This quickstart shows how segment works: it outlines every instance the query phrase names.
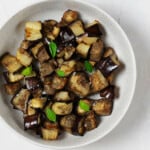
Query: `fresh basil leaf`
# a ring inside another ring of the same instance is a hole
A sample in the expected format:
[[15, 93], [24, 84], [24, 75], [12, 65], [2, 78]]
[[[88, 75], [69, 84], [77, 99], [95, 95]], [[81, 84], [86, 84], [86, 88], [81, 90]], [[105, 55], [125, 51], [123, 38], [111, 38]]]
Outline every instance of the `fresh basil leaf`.
[[91, 73], [93, 70], [93, 68], [89, 61], [85, 60], [87, 61], [84, 61], [84, 66], [86, 71]]
[[47, 118], [51, 121], [56, 122], [56, 115], [54, 111], [49, 108], [46, 108], [45, 113]]
[[21, 74], [25, 76], [28, 76], [32, 74], [32, 66], [30, 66], [26, 67], [26, 68], [22, 70]]
[[64, 77], [65, 76], [65, 72], [61, 70], [56, 70], [57, 75], [60, 77]]
[[79, 103], [80, 108], [84, 110], [85, 111], [89, 111], [90, 110], [90, 106], [86, 103], [84, 101], [80, 100]]
[[55, 42], [51, 41], [49, 44], [49, 48], [52, 58], [55, 58], [57, 50], [57, 46]]

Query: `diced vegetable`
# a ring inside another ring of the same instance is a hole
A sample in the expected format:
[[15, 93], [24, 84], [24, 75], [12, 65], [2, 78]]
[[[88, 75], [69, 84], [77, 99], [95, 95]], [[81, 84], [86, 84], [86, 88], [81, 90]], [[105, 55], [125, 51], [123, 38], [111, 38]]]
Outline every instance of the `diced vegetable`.
[[38, 109], [36, 108], [41, 109], [44, 107], [44, 106], [47, 100], [46, 98], [34, 98], [30, 100], [29, 103], [30, 107]]
[[30, 92], [26, 89], [22, 89], [16, 94], [17, 95], [13, 97], [11, 103], [13, 104], [14, 108], [20, 110], [25, 113], [26, 111], [27, 104], [30, 96]]
[[10, 72], [12, 73], [15, 72], [21, 68], [22, 66], [18, 59], [14, 56], [10, 54], [6, 54], [2, 57], [1, 61], [2, 65]]
[[70, 94], [69, 96], [69, 92], [67, 91], [61, 91], [57, 92], [54, 96], [54, 100], [59, 101], [64, 101], [64, 102], [72, 100]]
[[32, 74], [32, 66], [30, 66], [26, 67], [26, 68], [22, 70], [21, 74], [25, 76], [28, 76]]

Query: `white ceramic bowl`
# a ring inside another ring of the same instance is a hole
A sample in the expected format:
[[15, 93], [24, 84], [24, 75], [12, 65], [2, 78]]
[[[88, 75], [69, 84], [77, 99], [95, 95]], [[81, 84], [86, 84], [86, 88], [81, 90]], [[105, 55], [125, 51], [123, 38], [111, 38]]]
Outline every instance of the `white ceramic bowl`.
[[125, 34], [119, 25], [109, 15], [99, 8], [86, 3], [82, 1], [72, 0], [51, 0], [49, 1], [41, 2], [26, 8], [19, 12], [8, 21], [3, 27], [0, 31], [0, 55], [7, 51], [15, 54], [16, 49], [23, 38], [24, 32], [24, 23], [29, 20], [43, 20], [52, 18], [58, 20], [59, 20], [65, 10], [69, 9], [73, 9], [79, 11], [83, 19], [88, 22], [91, 22], [96, 19], [100, 21], [104, 27], [106, 32], [106, 36], [105, 41], [107, 45], [112, 46], [115, 50], [119, 58], [125, 66], [123, 70], [119, 74], [115, 84], [120, 88], [119, 93], [119, 97], [115, 100], [114, 107], [112, 115], [107, 117], [103, 117], [100, 125], [94, 130], [87, 133], [83, 137], [66, 134], [60, 140], [54, 141], [45, 141], [40, 138], [34, 134], [30, 132], [25, 132], [23, 129], [23, 123], [22, 114], [17, 111], [12, 109], [9, 97], [5, 93], [2, 87], [3, 82], [1, 79], [0, 84], [1, 87], [0, 92], [0, 117], [4, 120], [5, 124], [18, 134], [32, 142], [41, 146], [45, 147], [49, 147], [63, 149], [76, 147], [83, 146], [98, 140], [102, 138], [116, 127], [125, 114], [131, 102], [134, 92], [136, 81], [136, 67], [135, 60], [132, 48]]

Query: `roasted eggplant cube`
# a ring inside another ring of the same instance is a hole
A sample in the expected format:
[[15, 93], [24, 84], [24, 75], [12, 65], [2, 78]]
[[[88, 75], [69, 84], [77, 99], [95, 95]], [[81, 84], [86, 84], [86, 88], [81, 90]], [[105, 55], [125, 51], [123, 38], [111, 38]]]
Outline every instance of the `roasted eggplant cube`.
[[71, 113], [73, 108], [73, 103], [58, 102], [54, 102], [52, 106], [52, 110], [57, 114], [55, 115], [67, 115]]
[[17, 82], [23, 79], [25, 77], [21, 74], [17, 73], [6, 73], [6, 77], [8, 80], [8, 82]]
[[86, 58], [87, 58], [87, 57], [90, 47], [91, 46], [83, 43], [80, 43], [77, 47], [76, 49], [77, 53], [81, 55], [81, 57]]
[[118, 69], [119, 65], [120, 67], [120, 63], [114, 54], [113, 56], [112, 54], [112, 56], [101, 59], [99, 63], [97, 64], [97, 68], [102, 72], [105, 77], [107, 77], [113, 72], [117, 69]]
[[31, 95], [32, 93], [33, 98], [41, 97], [42, 96], [43, 88], [39, 87], [41, 88], [37, 88], [33, 90], [31, 90]]
[[45, 47], [44, 47], [40, 48], [40, 49], [37, 55], [37, 59], [38, 59], [40, 63], [42, 63], [50, 59], [50, 56], [47, 51]]
[[34, 21], [32, 22], [27, 22], [25, 25], [25, 39], [29, 41], [34, 41], [38, 40], [42, 38], [42, 36], [41, 32], [42, 26], [41, 22], [38, 22]]
[[30, 50], [28, 49], [34, 45], [34, 42], [29, 41], [25, 40], [24, 40], [23, 40], [20, 46], [20, 48], [27, 50]]
[[35, 59], [36, 58], [37, 60], [37, 54], [38, 56], [39, 50], [45, 45], [41, 42], [37, 43], [33, 48], [32, 46], [31, 51]]
[[90, 75], [91, 87], [91, 92], [93, 93], [98, 92], [103, 89], [107, 87], [108, 85], [108, 81], [107, 80], [99, 70], [97, 70]]
[[6, 54], [2, 57], [1, 62], [1, 63], [5, 68], [6, 69], [10, 72], [12, 73], [15, 72], [21, 68], [22, 66], [18, 59], [14, 56], [10, 54]]
[[40, 122], [40, 115], [38, 114], [34, 114], [36, 115], [32, 115], [24, 117], [24, 128], [25, 130], [30, 129], [35, 129], [39, 126]]
[[93, 111], [90, 111], [85, 118], [84, 122], [84, 126], [87, 132], [88, 131], [95, 129], [97, 126], [97, 122], [96, 117]]
[[89, 37], [85, 36], [82, 38], [82, 42], [84, 42], [86, 44], [90, 45], [96, 42], [98, 38], [96, 37]]
[[55, 90], [60, 90], [64, 88], [67, 82], [67, 78], [63, 77], [65, 78], [59, 77], [56, 75], [53, 77], [52, 84], [52, 88], [57, 89]]
[[20, 82], [15, 82], [17, 83], [12, 83], [4, 84], [5, 89], [7, 93], [7, 94], [12, 95], [14, 95], [20, 90], [21, 86]]
[[115, 96], [115, 86], [111, 85], [109, 86], [104, 89], [100, 91], [100, 95], [103, 99], [104, 98], [111, 100], [114, 100]]
[[24, 114], [26, 111], [27, 104], [30, 96], [30, 92], [26, 89], [22, 89], [13, 97], [11, 102], [15, 109], [21, 110]]
[[61, 91], [57, 92], [54, 96], [54, 100], [59, 101], [66, 102], [72, 100], [70, 94], [69, 96], [69, 92], [67, 91]]
[[30, 90], [34, 90], [41, 87], [41, 83], [39, 79], [36, 77], [27, 77], [26, 76], [25, 81], [26, 88]]
[[85, 29], [86, 33], [88, 33], [88, 36], [93, 37], [99, 37], [104, 34], [102, 32], [100, 29], [100, 25], [101, 26], [99, 22], [95, 20], [96, 21], [94, 21], [91, 23], [87, 25]]
[[42, 63], [41, 62], [40, 68], [40, 72], [41, 76], [43, 76], [44, 77], [49, 75], [53, 72], [54, 72], [55, 69], [57, 64], [54, 60], [49, 60], [49, 61]]
[[25, 115], [27, 116], [31, 116], [36, 114], [37, 113], [36, 109], [33, 108], [28, 104]]
[[108, 47], [106, 48], [105, 48], [104, 52], [103, 57], [108, 57], [116, 53], [114, 51], [113, 48], [109, 47]]
[[82, 136], [84, 135], [85, 131], [84, 123], [85, 119], [85, 117], [83, 117], [79, 119], [78, 122], [77, 129], [77, 133]]
[[68, 10], [66, 11], [65, 11], [63, 15], [62, 20], [63, 21], [67, 23], [71, 23], [77, 20], [79, 15], [77, 11], [72, 10]]
[[[77, 113], [79, 116], [83, 116], [87, 113], [89, 112], [85, 110], [80, 107], [79, 102], [77, 108]], [[81, 100], [81, 101], [88, 105], [91, 110], [92, 104], [92, 100], [84, 99]]]
[[68, 132], [69, 131], [71, 133], [73, 133], [74, 129], [75, 130], [77, 122], [77, 117], [73, 114], [69, 114], [71, 115], [68, 115], [61, 117], [60, 121], [60, 125], [64, 130]]
[[92, 108], [94, 112], [98, 115], [105, 116], [110, 115], [112, 112], [113, 105], [113, 101], [106, 99], [102, 99], [100, 100], [96, 100], [95, 103], [94, 103]]
[[83, 24], [81, 20], [78, 20], [74, 22], [68, 27], [71, 29], [75, 36], [78, 36], [85, 33]]
[[56, 140], [58, 137], [59, 133], [59, 129], [55, 128], [48, 129], [41, 127], [41, 131], [42, 137], [44, 140]]
[[88, 95], [90, 92], [90, 86], [89, 81], [85, 73], [75, 73], [77, 74], [72, 74], [69, 80], [69, 90], [72, 91], [72, 92], [80, 97], [84, 97]]
[[76, 62], [75, 60], [72, 60], [68, 61], [63, 61], [65, 62], [61, 65], [60, 70], [64, 72], [65, 76], [66, 76], [70, 75], [74, 70], [75, 72], [75, 68]]
[[37, 109], [42, 109], [44, 107], [47, 100], [46, 98], [34, 98], [30, 100], [29, 103], [30, 107]]
[[72, 46], [68, 46], [64, 48], [65, 53], [64, 54], [64, 59], [66, 60], [70, 59], [73, 55], [75, 51], [75, 48]]
[[25, 49], [19, 48], [17, 52], [17, 58], [23, 66], [29, 66], [32, 62], [32, 57], [31, 56]]
[[93, 44], [90, 51], [90, 60], [92, 61], [96, 61], [96, 62], [100, 60], [102, 56], [103, 52], [103, 49], [104, 45], [102, 40], [98, 40], [97, 42], [93, 43]]

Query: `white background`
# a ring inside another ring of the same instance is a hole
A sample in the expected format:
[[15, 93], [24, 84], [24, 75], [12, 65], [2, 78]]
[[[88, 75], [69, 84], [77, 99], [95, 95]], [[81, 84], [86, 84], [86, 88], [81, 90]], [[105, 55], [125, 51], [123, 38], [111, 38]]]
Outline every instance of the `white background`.
[[[84, 150], [82, 149], [91, 150], [91, 149], [98, 150], [149, 150], [150, 148], [150, 90], [150, 47], [149, 49], [150, 41], [150, 4], [149, 0], [85, 0], [98, 6], [107, 12], [119, 23], [126, 33], [133, 47], [136, 58], [138, 70], [138, 74], [137, 85], [135, 95], [132, 103], [126, 115], [119, 125], [108, 135], [101, 140], [97, 142], [82, 148], [78, 148], [78, 150]], [[45, 148], [39, 147], [21, 139], [9, 130], [2, 124], [0, 119], [0, 150], [4, 149], [6, 150], [13, 149], [28, 150], [26, 149], [35, 150], [41, 150]], [[7, 20], [17, 12], [23, 8], [29, 5], [37, 2], [39, 0], [0, 0], [0, 29]], [[8, 36], [8, 40], [12, 40]]]

